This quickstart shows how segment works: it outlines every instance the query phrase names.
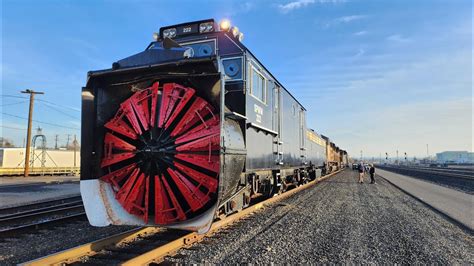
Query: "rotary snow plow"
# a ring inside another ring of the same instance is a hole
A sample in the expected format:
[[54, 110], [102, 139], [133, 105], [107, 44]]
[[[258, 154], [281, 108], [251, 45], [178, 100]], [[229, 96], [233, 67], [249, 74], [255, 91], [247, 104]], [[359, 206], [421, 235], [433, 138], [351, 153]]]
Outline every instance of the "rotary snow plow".
[[[92, 225], [101, 226], [112, 224], [156, 225], [204, 232], [210, 227], [218, 204], [232, 193], [239, 180], [245, 159], [244, 155], [224, 155], [225, 148], [244, 149], [242, 132], [235, 122], [225, 119], [223, 113], [225, 109], [222, 98], [222, 80], [217, 59], [213, 57], [201, 58], [187, 58], [187, 49], [164, 43], [162, 45], [114, 63], [112, 69], [89, 73], [87, 85], [82, 92], [83, 104], [82, 111], [81, 192], [89, 221]], [[232, 136], [232, 146], [224, 147], [223, 140], [225, 135]], [[232, 170], [224, 167], [226, 160], [232, 160]]]

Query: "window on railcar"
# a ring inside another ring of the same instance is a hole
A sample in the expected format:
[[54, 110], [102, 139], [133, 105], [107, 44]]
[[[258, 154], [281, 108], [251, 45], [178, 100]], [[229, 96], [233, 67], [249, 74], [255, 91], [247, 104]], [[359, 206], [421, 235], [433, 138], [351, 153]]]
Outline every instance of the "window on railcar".
[[266, 103], [266, 92], [265, 79], [263, 75], [258, 72], [255, 68], [252, 68], [251, 90], [251, 94], [258, 99], [264, 103]]

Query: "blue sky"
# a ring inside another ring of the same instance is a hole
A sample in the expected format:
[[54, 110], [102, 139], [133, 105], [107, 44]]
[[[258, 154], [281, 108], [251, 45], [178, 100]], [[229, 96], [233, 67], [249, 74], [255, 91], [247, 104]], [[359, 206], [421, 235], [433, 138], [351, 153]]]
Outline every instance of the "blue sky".
[[244, 42], [266, 66], [308, 109], [308, 125], [333, 139], [340, 147], [345, 148], [356, 158], [362, 149], [365, 156], [375, 156], [387, 152], [393, 156], [396, 150], [418, 156], [425, 156], [427, 143], [431, 154], [444, 150], [472, 150], [472, 5], [470, 0], [384, 1], [291, 0], [271, 1], [74, 1], [14, 1], [2, 0], [2, 52], [1, 56], [2, 92], [2, 135], [21, 145], [25, 136], [26, 120], [12, 116], [27, 117], [27, 102], [19, 92], [26, 88], [44, 91], [45, 95], [39, 96], [35, 109], [35, 127], [41, 126], [50, 146], [54, 144], [54, 135], [58, 134], [60, 144], [64, 144], [68, 134], [80, 134], [80, 89], [86, 82], [86, 71], [111, 67], [112, 62], [143, 50], [152, 39], [152, 34], [162, 26], [209, 18], [228, 18], [245, 33]]

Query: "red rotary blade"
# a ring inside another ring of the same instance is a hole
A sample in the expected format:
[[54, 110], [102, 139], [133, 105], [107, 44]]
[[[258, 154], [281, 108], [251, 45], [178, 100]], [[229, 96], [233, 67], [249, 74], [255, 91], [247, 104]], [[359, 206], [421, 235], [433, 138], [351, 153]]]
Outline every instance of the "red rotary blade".
[[171, 176], [174, 182], [177, 186], [180, 192], [183, 196], [193, 211], [197, 211], [209, 201], [210, 197], [202, 192], [181, 174], [177, 171], [173, 170], [169, 168], [167, 170]]
[[[158, 181], [157, 183], [155, 180], [155, 185], [159, 184], [162, 191], [161, 196], [155, 196], [155, 219], [156, 223], [161, 224], [167, 224], [178, 221], [185, 220], [186, 216], [168, 183], [162, 175], [161, 179], [156, 178], [162, 181], [162, 183]], [[161, 204], [160, 200], [164, 200], [164, 205]]]
[[202, 186], [206, 188], [208, 190], [208, 194], [211, 193], [215, 193], [217, 190], [218, 182], [217, 177], [215, 178], [209, 176], [177, 162], [173, 162], [176, 167], [176, 168], [199, 184], [198, 187]]
[[213, 118], [206, 121], [205, 123], [201, 124], [185, 134], [176, 139], [176, 144], [179, 144], [197, 139], [211, 135], [219, 134], [220, 132], [219, 122], [218, 120]]
[[146, 132], [149, 128], [149, 123], [150, 119], [148, 99], [151, 97], [150, 91], [147, 89], [137, 92], [131, 97], [129, 99], [142, 127]]
[[127, 180], [124, 184], [119, 190], [116, 195], [116, 198], [122, 206], [125, 206], [126, 204], [126, 199], [129, 194], [131, 191], [138, 177], [139, 173], [139, 169], [137, 168], [133, 170], [133, 171]]
[[219, 157], [218, 155], [186, 154], [178, 154], [174, 157], [179, 159], [200, 167], [201, 167], [216, 173], [219, 173]]
[[148, 201], [149, 179], [144, 173], [140, 174], [135, 182], [130, 189], [126, 198], [119, 201], [130, 214], [136, 215], [140, 217], [147, 223], [148, 221]]
[[155, 124], [157, 113], [158, 96], [160, 92], [159, 91], [159, 82], [155, 82], [151, 88], [149, 88], [151, 93], [151, 109], [150, 122], [150, 126], [154, 128]]
[[[107, 133], [104, 140], [104, 147], [105, 145], [104, 156], [101, 163], [101, 167], [105, 167], [133, 157], [135, 156], [134, 151], [136, 150], [135, 146], [134, 146], [119, 138], [109, 133]], [[114, 153], [115, 150], [126, 151], [119, 153]]]
[[180, 121], [176, 126], [171, 133], [171, 136], [177, 136], [183, 133], [190, 128], [200, 121], [204, 122], [204, 118], [208, 115], [213, 113], [213, 109], [211, 105], [201, 98], [197, 97], [196, 99]]
[[129, 165], [117, 170], [103, 176], [100, 179], [104, 181], [112, 184], [115, 191], [118, 191], [120, 188], [119, 182], [120, 184], [125, 178], [129, 176], [132, 171], [137, 167], [136, 163], [133, 163]]
[[137, 135], [132, 128], [129, 127], [127, 123], [123, 120], [125, 117], [124, 109], [120, 108], [116, 115], [108, 122], [103, 126], [113, 131], [128, 137], [132, 139], [137, 139]]
[[213, 135], [207, 136], [200, 139], [195, 140], [177, 147], [176, 150], [179, 151], [193, 152], [204, 151], [208, 151], [219, 150], [220, 146], [220, 136], [219, 132], [218, 132]]
[[133, 105], [130, 99], [127, 99], [126, 101], [121, 104], [121, 109], [122, 109], [133, 128], [138, 135], [142, 135], [143, 132], [142, 131], [140, 127], [140, 125], [133, 110]]
[[187, 88], [175, 83], [167, 83], [163, 85], [163, 93], [162, 100], [160, 108], [159, 127], [162, 128], [164, 127], [166, 129], [181, 111], [194, 94], [195, 90], [191, 88]]

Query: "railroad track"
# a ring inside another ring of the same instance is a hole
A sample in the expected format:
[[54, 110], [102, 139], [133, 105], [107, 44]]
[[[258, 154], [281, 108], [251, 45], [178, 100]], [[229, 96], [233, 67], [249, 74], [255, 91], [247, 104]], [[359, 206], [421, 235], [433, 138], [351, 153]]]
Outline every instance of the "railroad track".
[[442, 175], [448, 177], [462, 178], [469, 179], [474, 179], [474, 171], [464, 170], [447, 169], [425, 168], [406, 167], [386, 166], [381, 166], [381, 168], [393, 169], [409, 171], [416, 172], [433, 174], [438, 175]]
[[183, 247], [187, 247], [212, 235], [217, 231], [263, 208], [311, 187], [320, 182], [340, 172], [340, 170], [301, 186], [253, 205], [241, 211], [214, 222], [208, 233], [204, 234], [200, 234], [193, 232], [152, 227], [142, 227], [118, 234], [93, 242], [63, 251], [38, 259], [26, 262], [22, 265], [54, 265], [58, 264], [67, 265], [81, 265], [85, 264], [92, 265], [102, 264], [111, 265], [147, 265], [153, 263], [161, 263], [166, 256], [170, 256], [174, 254]]
[[29, 232], [66, 222], [72, 220], [85, 218], [85, 214], [81, 198], [80, 196], [75, 196], [53, 200], [44, 201], [31, 204], [0, 209], [0, 238], [15, 237], [24, 232]]
[[417, 171], [433, 173], [441, 173], [446, 174], [457, 177], [461, 177], [474, 179], [474, 170], [466, 169], [462, 169], [442, 168], [426, 168], [428, 167], [418, 168], [408, 167], [405, 169], [411, 169]]
[[416, 178], [431, 182], [472, 194], [474, 194], [474, 177], [473, 173], [468, 172], [468, 174], [454, 171], [438, 169], [413, 168], [411, 167], [402, 167], [386, 166], [382, 165], [378, 167], [381, 169]]

